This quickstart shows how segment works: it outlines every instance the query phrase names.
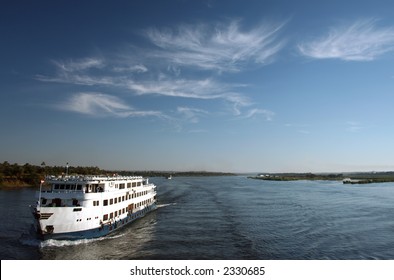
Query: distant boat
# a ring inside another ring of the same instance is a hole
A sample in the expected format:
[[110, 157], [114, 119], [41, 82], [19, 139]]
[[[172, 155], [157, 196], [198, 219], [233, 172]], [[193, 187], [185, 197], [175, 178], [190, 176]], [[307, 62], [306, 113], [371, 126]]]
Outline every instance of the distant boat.
[[172, 179], [172, 175], [170, 175], [166, 177], [168, 178], [166, 179], [171, 180]]
[[343, 180], [343, 184], [363, 184], [370, 183], [374, 182], [372, 180], [364, 179], [356, 179], [346, 178], [344, 179]]

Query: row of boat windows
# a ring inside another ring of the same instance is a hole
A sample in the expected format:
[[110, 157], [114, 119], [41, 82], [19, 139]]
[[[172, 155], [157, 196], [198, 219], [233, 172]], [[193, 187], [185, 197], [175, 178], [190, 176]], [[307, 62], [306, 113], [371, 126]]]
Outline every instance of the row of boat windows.
[[145, 205], [145, 206], [153, 202], [153, 199], [148, 199], [141, 202], [134, 204], [134, 206], [131, 203], [128, 207], [120, 209], [120, 210], [112, 212], [108, 214], [104, 214], [103, 217], [103, 221], [107, 221], [118, 217], [122, 214], [126, 213], [127, 211], [131, 213], [132, 213], [133, 207], [141, 207], [141, 206]]
[[[82, 219], [78, 219], [75, 221], [79, 222], [82, 222]], [[93, 218], [87, 218], [88, 221], [92, 219]], [[93, 219], [98, 219], [98, 216], [97, 216]]]
[[41, 198], [41, 204], [42, 206], [51, 207], [56, 207], [75, 206], [81, 206], [80, 202], [76, 199], [68, 200], [63, 200], [59, 198], [52, 199], [52, 200], [44, 198]]
[[[153, 202], [153, 199], [151, 198], [135, 204], [134, 205], [132, 204], [128, 205], [128, 207], [120, 209], [116, 211], [112, 212], [108, 214], [104, 214], [103, 217], [103, 221], [107, 221], [118, 217], [122, 214], [126, 213], [127, 212], [132, 213], [134, 207], [140, 207], [144, 205], [146, 206], [147, 205]], [[83, 210], [81, 208], [77, 208], [73, 210], [75, 211], [76, 209], [79, 211]], [[80, 222], [82, 221], [82, 219], [78, 219], [75, 221]], [[93, 218], [87, 218], [88, 221], [92, 219]], [[97, 215], [94, 219], [98, 219]]]
[[[142, 182], [140, 181], [137, 182], [127, 183], [127, 188], [136, 187], [141, 186], [142, 184]], [[119, 184], [115, 184], [115, 188], [124, 189], [125, 189], [126, 185], [125, 183], [121, 183]]]
[[[142, 191], [144, 192], [140, 192], [133, 194], [131, 194], [119, 197], [108, 199], [103, 200], [103, 205], [105, 206], [114, 204], [122, 202], [128, 199], [136, 198], [141, 196], [149, 194], [148, 193], [148, 191]], [[99, 206], [99, 201], [95, 201], [97, 202], [93, 202], [93, 206]]]
[[[53, 189], [56, 190], [73, 190], [82, 191], [84, 186], [86, 186], [86, 191], [89, 192], [96, 192], [100, 191], [100, 187], [102, 192], [103, 190], [104, 185], [94, 184], [85, 185], [79, 184], [54, 184]], [[144, 184], [140, 181], [137, 182], [130, 182], [126, 184], [126, 183], [115, 184], [115, 188], [123, 189], [127, 188], [138, 187]]]
[[[54, 207], [75, 206], [81, 206], [79, 201], [75, 199], [72, 199], [72, 201], [71, 205], [69, 204], [68, 200], [61, 200], [60, 198], [56, 198], [51, 200], [45, 198], [41, 198], [41, 205], [49, 207]], [[131, 194], [114, 198], [110, 199], [103, 200], [103, 204], [104, 206], [111, 205], [122, 202], [126, 200], [139, 197], [148, 194], [148, 191], [142, 191], [144, 192], [140, 192], [133, 194]], [[95, 200], [94, 202], [93, 200], [93, 206], [100, 206], [100, 202], [99, 200]]]

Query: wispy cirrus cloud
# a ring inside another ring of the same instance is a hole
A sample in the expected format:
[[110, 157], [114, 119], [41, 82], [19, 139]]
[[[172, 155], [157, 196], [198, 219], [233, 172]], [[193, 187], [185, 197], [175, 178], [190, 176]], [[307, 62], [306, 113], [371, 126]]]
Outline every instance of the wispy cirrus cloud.
[[358, 122], [352, 121], [347, 121], [347, 123], [346, 121], [347, 131], [355, 133], [358, 132], [364, 128], [362, 124]]
[[148, 69], [145, 65], [141, 64], [131, 64], [133, 65], [128, 65], [124, 66], [120, 65], [115, 65], [112, 70], [115, 72], [132, 72], [143, 73], [148, 71]]
[[177, 112], [183, 116], [188, 122], [194, 123], [198, 123], [201, 116], [205, 116], [209, 114], [206, 110], [199, 109], [195, 108], [185, 107], [178, 107], [177, 110]]
[[102, 59], [94, 57], [88, 57], [78, 60], [72, 60], [66, 61], [52, 60], [53, 63], [60, 69], [67, 72], [72, 72], [85, 70], [93, 68], [102, 68], [106, 65]]
[[75, 112], [82, 114], [98, 117], [102, 117], [113, 116], [122, 118], [129, 117], [141, 117], [150, 116], [161, 117], [165, 117], [165, 115], [158, 111], [145, 111], [137, 110], [127, 104], [119, 98], [111, 95], [95, 92], [82, 92], [75, 94], [63, 103], [57, 105], [58, 109]]
[[335, 59], [339, 59], [347, 61], [371, 61], [386, 53], [394, 50], [394, 27], [377, 27], [377, 19], [365, 19], [363, 20], [359, 20], [349, 25], [338, 26], [331, 29], [328, 35], [312, 41], [303, 43], [298, 45], [298, 49], [303, 55], [318, 59], [327, 59], [331, 58]]
[[44, 75], [40, 74], [35, 76], [35, 79], [45, 82], [50, 82], [67, 83], [79, 85], [88, 85], [92, 86], [97, 85], [112, 85], [116, 82], [113, 77], [108, 75], [106, 69], [107, 65], [103, 59], [91, 57], [83, 58], [84, 59], [63, 61], [64, 60], [51, 60], [51, 62], [55, 67], [56, 73], [51, 75]]
[[157, 46], [161, 50], [151, 53], [155, 56], [167, 60], [172, 63], [190, 67], [195, 67], [207, 70], [215, 70], [223, 72], [235, 71], [239, 71], [244, 63], [250, 62], [260, 64], [267, 64], [273, 61], [275, 56], [283, 47], [285, 43], [278, 36], [279, 32], [285, 24], [284, 23], [274, 24], [262, 24], [247, 31], [242, 31], [240, 27], [240, 21], [233, 21], [226, 24], [221, 24], [214, 26], [205, 24], [195, 25], [182, 25], [176, 30], [164, 29], [160, 30], [156, 29], [149, 29], [146, 33], [147, 38]]
[[[111, 53], [102, 52], [100, 57], [90, 57], [79, 59], [57, 60], [50, 60], [55, 69], [55, 73], [50, 75], [36, 75], [35, 79], [45, 82], [65, 83], [90, 87], [90, 92], [109, 90], [113, 93], [119, 90], [140, 96], [147, 95], [200, 100], [212, 100], [225, 101], [231, 108], [228, 112], [236, 116], [248, 118], [259, 115], [264, 115], [268, 121], [274, 116], [267, 110], [251, 108], [254, 104], [242, 90], [249, 85], [224, 82], [220, 79], [227, 72], [241, 71], [249, 64], [260, 65], [270, 63], [283, 46], [285, 41], [279, 39], [278, 35], [284, 24], [262, 24], [245, 31], [241, 30], [240, 21], [231, 21], [228, 25], [222, 24], [211, 25], [207, 24], [191, 25], [182, 25], [178, 29], [170, 30], [147, 29], [144, 34], [149, 40], [152, 46], [142, 49], [137, 46], [129, 47], [133, 50], [129, 53], [127, 48], [123, 48], [121, 52]], [[123, 113], [120, 107], [116, 107], [116, 101], [105, 95], [96, 95], [97, 102], [93, 100], [93, 94], [76, 94], [68, 104], [78, 103], [74, 110], [67, 106], [72, 111], [76, 111], [87, 114], [93, 114], [97, 108], [113, 116], [134, 115], [126, 107]], [[222, 74], [217, 76], [217, 70]]]
[[[101, 72], [94, 71], [93, 74], [88, 67], [74, 67], [75, 61], [70, 61], [71, 66], [63, 62], [53, 62], [53, 63], [57, 68], [56, 75], [52, 76], [36, 75], [36, 79], [41, 81], [48, 82], [70, 83], [72, 84], [90, 86], [105, 86], [109, 88], [118, 88], [124, 90], [128, 90], [134, 94], [139, 95], [158, 95], [170, 97], [179, 97], [189, 99], [200, 99], [205, 100], [222, 99], [232, 104], [234, 115], [241, 115], [241, 108], [252, 105], [248, 98], [236, 90], [248, 86], [241, 84], [236, 84], [222, 83], [213, 78], [193, 79], [184, 79], [175, 74], [175, 77], [163, 74], [144, 76], [136, 78], [130, 76], [118, 74], [124, 69], [115, 69], [115, 65], [103, 66]], [[127, 68], [142, 69], [147, 69], [139, 65], [131, 65]], [[141, 75], [147, 71], [136, 71]], [[111, 72], [114, 68], [116, 73]]]
[[236, 103], [241, 103], [245, 106], [247, 102], [247, 98], [239, 94], [232, 92], [235, 88], [242, 87], [246, 85], [241, 85], [221, 83], [216, 80], [211, 78], [201, 79], [190, 79], [172, 78], [165, 75], [154, 80], [140, 81], [128, 80], [125, 85], [129, 89], [138, 95], [150, 94], [154, 94], [166, 96], [199, 99], [216, 99], [221, 98]]
[[253, 109], [247, 110], [247, 112], [241, 116], [239, 117], [242, 119], [247, 119], [255, 117], [259, 115], [263, 115], [267, 121], [272, 121], [273, 117], [275, 114], [275, 113], [269, 110], [263, 109], [259, 109], [255, 108]]
[[118, 79], [114, 78], [110, 76], [102, 76], [92, 75], [84, 73], [75, 73], [61, 72], [55, 76], [37, 75], [36, 74], [35, 79], [43, 82], [47, 82], [68, 83], [78, 85], [96, 86], [99, 85], [109, 86], [116, 85]]

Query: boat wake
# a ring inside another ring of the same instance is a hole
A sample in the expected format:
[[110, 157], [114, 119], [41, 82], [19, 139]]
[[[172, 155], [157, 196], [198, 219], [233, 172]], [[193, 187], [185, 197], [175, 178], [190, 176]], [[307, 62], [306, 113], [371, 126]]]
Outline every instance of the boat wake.
[[166, 204], [163, 204], [157, 205], [157, 208], [163, 208], [164, 207], [176, 205], [178, 203], [170, 203]]
[[23, 234], [19, 240], [22, 245], [30, 246], [35, 247], [41, 248], [52, 247], [58, 247], [75, 246], [83, 244], [87, 244], [99, 241], [105, 240], [116, 239], [121, 237], [125, 235], [124, 234], [120, 234], [91, 239], [68, 240], [57, 240], [51, 239], [43, 241], [32, 236], [27, 234]]
[[117, 234], [119, 235], [104, 236], [99, 238], [89, 239], [69, 240], [56, 240], [52, 239], [46, 240], [41, 242], [40, 248], [51, 247], [58, 247], [73, 246], [92, 243], [104, 240], [115, 239], [122, 237], [125, 234]]

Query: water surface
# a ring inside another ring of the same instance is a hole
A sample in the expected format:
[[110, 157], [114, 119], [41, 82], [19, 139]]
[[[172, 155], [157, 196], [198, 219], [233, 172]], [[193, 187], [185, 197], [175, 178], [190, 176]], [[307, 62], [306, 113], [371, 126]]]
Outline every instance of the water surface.
[[1, 221], [3, 225], [0, 229], [1, 259], [201, 259], [394, 259], [394, 183], [358, 185], [345, 185], [340, 182], [322, 181], [307, 181], [277, 182], [247, 179], [244, 175], [230, 177], [173, 177], [172, 181], [164, 178], [153, 178], [149, 180], [157, 185], [159, 204], [158, 209], [111, 236], [93, 240], [69, 241], [38, 241], [28, 234], [32, 219], [28, 205], [34, 203], [34, 189], [26, 188], [15, 190], [0, 190]]

